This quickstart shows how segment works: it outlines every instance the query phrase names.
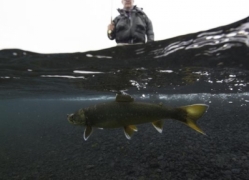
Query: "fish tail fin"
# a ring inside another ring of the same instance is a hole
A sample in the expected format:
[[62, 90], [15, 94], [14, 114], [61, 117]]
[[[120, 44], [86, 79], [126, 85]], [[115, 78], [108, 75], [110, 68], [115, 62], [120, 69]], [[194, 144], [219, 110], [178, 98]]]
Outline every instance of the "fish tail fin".
[[206, 112], [209, 106], [205, 104], [194, 104], [192, 105], [184, 106], [179, 108], [181, 112], [184, 112], [184, 116], [183, 118], [179, 118], [181, 119], [180, 121], [184, 123], [188, 126], [196, 131], [205, 135], [206, 135], [202, 129], [196, 124], [197, 120]]

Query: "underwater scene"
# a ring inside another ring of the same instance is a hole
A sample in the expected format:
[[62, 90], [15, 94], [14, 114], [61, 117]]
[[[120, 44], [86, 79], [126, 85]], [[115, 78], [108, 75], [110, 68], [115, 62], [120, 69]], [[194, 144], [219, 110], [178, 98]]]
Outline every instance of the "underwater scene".
[[48, 179], [125, 180], [232, 180], [249, 180], [249, 174], [249, 17], [228, 25], [200, 32], [144, 44], [125, 46], [118, 46], [97, 51], [80, 52], [76, 53], [43, 54], [17, 49], [5, 49], [0, 51], [0, 179], [6, 180], [15, 179], [19, 180]]

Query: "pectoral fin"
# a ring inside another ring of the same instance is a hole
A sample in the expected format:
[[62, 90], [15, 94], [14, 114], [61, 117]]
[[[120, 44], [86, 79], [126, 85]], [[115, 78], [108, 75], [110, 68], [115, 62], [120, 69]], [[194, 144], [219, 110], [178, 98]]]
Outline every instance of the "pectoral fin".
[[93, 130], [91, 126], [86, 126], [85, 128], [83, 137], [85, 141], [89, 138], [93, 131]]
[[133, 133], [137, 131], [137, 127], [133, 125], [129, 125], [131, 126], [125, 126], [124, 128], [124, 132], [127, 139], [131, 139], [131, 137], [133, 134]]
[[163, 122], [163, 120], [160, 120], [152, 122], [152, 124], [159, 133], [162, 133], [163, 129], [164, 120]]
[[130, 96], [131, 95], [125, 94], [117, 94], [116, 97], [115, 101], [118, 102], [133, 102], [134, 100], [135, 99]]

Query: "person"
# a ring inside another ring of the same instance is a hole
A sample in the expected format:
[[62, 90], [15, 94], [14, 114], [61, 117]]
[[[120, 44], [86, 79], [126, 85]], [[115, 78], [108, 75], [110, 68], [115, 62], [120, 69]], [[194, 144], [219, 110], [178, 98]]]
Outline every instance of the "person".
[[148, 16], [143, 12], [142, 8], [138, 8], [136, 5], [132, 5], [134, 4], [134, 0], [122, 0], [123, 8], [124, 9], [118, 9], [118, 12], [121, 14], [115, 18], [108, 26], [107, 31], [107, 35], [110, 40], [114, 40], [115, 38], [117, 45], [144, 43], [154, 41], [154, 35], [152, 23]]

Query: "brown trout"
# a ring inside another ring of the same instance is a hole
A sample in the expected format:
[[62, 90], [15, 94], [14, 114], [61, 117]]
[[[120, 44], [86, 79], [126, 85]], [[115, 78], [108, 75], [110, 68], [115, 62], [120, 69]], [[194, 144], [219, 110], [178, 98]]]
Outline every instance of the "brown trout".
[[127, 95], [120, 95], [120, 94], [116, 96], [115, 101], [95, 105], [87, 108], [83, 108], [79, 110], [73, 114], [68, 115], [68, 121], [75, 125], [85, 126], [83, 137], [86, 141], [93, 132], [93, 127], [100, 128], [123, 128], [126, 138], [130, 139], [133, 133], [137, 131], [137, 127], [135, 125], [147, 123], [151, 123], [159, 133], [162, 133], [163, 127], [164, 119], [172, 119], [177, 120], [185, 124], [200, 133], [205, 134], [196, 123], [199, 118], [207, 111], [208, 105], [202, 104], [196, 104], [185, 106], [175, 108], [167, 107], [161, 104], [157, 104], [138, 102], [134, 102], [134, 100], [131, 96]]

